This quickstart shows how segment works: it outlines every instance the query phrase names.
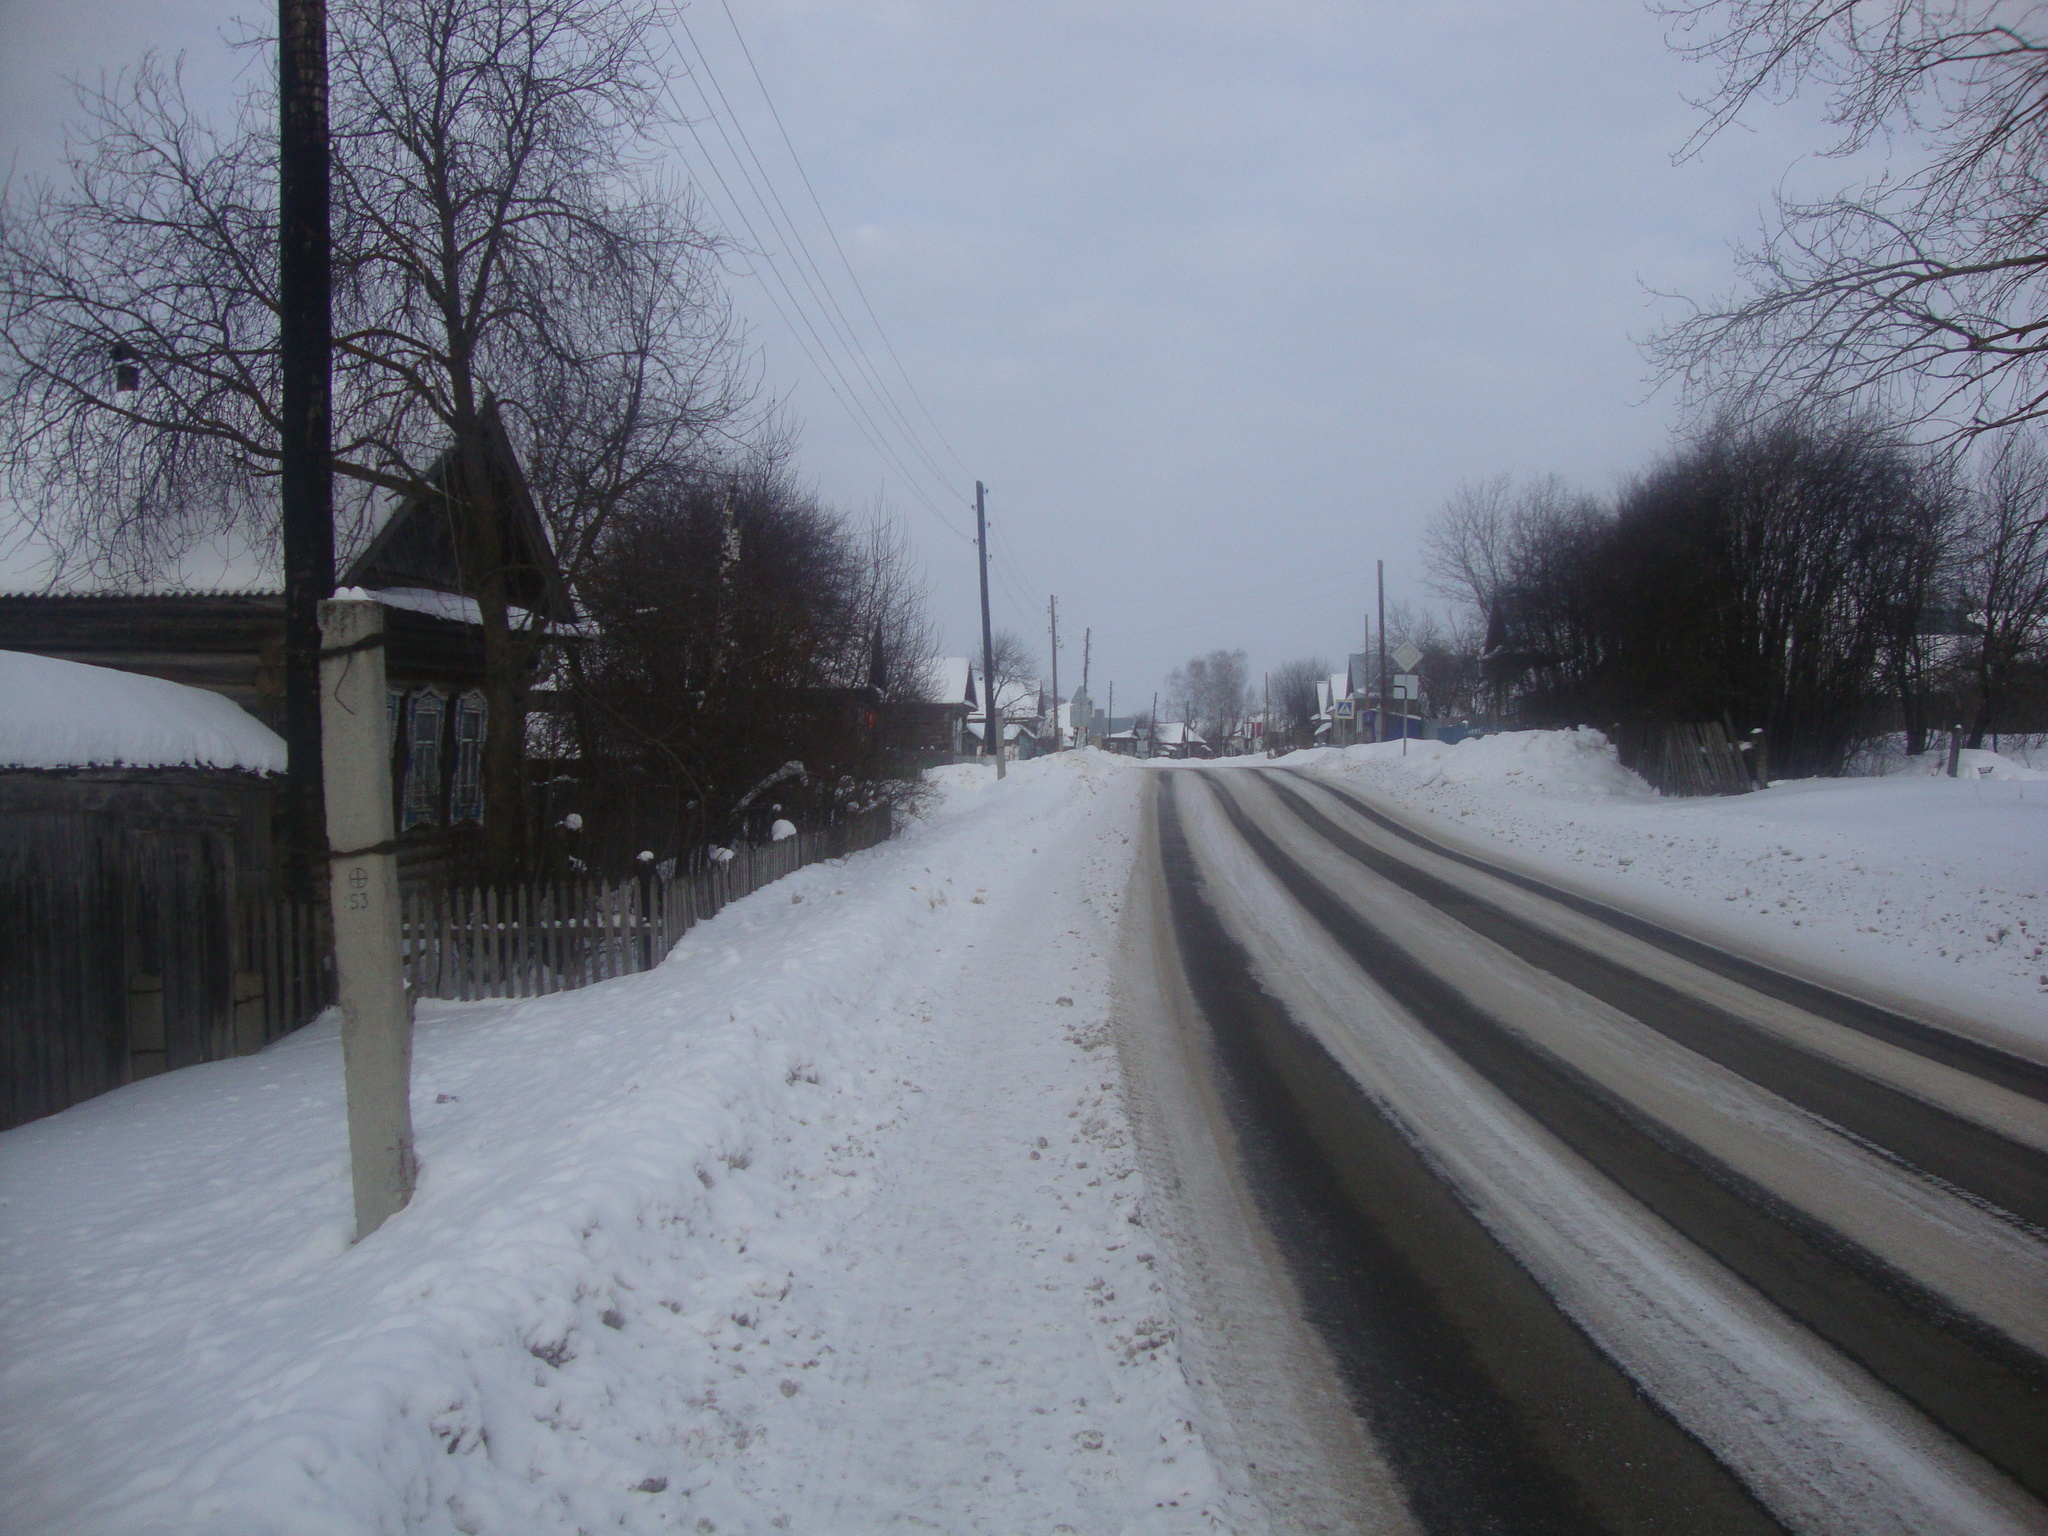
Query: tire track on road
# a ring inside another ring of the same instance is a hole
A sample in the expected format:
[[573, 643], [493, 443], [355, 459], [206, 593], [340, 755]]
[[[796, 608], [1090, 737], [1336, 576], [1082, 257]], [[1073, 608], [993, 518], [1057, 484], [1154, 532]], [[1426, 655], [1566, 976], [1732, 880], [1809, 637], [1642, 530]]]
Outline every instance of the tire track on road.
[[1390, 997], [1487, 1081], [1625, 1191], [1815, 1334], [1832, 1344], [2038, 1498], [2048, 1497], [2048, 1364], [1952, 1310], [1902, 1275], [1813, 1222], [1502, 1025], [1372, 925], [1280, 849], [1213, 776], [1203, 780], [1242, 840], [1288, 893]]
[[1176, 775], [1157, 790], [1160, 854], [1174, 940], [1190, 990], [1209, 1023], [1226, 1105], [1255, 1196], [1296, 1277], [1306, 1312], [1333, 1352], [1356, 1406], [1395, 1471], [1414, 1516], [1431, 1533], [1515, 1536], [1577, 1532], [1763, 1533], [1784, 1529], [1721, 1463], [1636, 1386], [1496, 1240], [1428, 1161], [1317, 1040], [1259, 985], [1247, 954], [1207, 898], [1175, 802]]
[[1256, 771], [1276, 777], [1282, 773], [1311, 782], [1390, 834], [1437, 856], [1471, 868], [1531, 892], [1761, 994], [2041, 1102], [2048, 1102], [2048, 1064], [1790, 975], [1624, 911], [1441, 843], [1396, 819], [1344, 787], [1289, 769]]
[[1585, 947], [1551, 933], [1469, 892], [1367, 844], [1345, 830], [1284, 782], [1262, 775], [1284, 805], [1315, 832], [1378, 877], [1416, 896], [1502, 948], [1639, 1021], [1676, 1043], [1994, 1206], [2048, 1230], [2048, 1158], [1989, 1129], [1798, 1046]]

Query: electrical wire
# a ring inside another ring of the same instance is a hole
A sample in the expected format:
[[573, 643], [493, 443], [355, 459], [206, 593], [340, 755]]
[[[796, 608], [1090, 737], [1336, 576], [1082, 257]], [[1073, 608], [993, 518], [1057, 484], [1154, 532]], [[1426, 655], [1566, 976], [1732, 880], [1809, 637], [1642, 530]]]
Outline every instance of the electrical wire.
[[[665, 80], [663, 87], [672, 107], [698, 147], [700, 158], [722, 191], [731, 214], [728, 227], [735, 223], [746, 232], [751, 251], [760, 257], [784, 295], [778, 300], [774, 288], [763, 282], [762, 291], [823, 382], [845, 410], [857, 430], [888, 466], [896, 470], [929, 512], [959, 537], [968, 537], [944, 517], [900, 456], [889, 446], [878, 424], [857, 399], [850, 399], [854, 387], [834, 360], [777, 264], [767, 242], [763, 241], [717, 160]], [[717, 120], [700, 88], [700, 98], [705, 101], [707, 116]], [[681, 146], [670, 137], [670, 146], [681, 153]], [[810, 332], [811, 341], [806, 343], [804, 331]]]
[[947, 438], [901, 361], [841, 244], [767, 89], [727, 0], [721, 0], [722, 8], [785, 145], [809, 196], [851, 282], [906, 388], [941, 444], [964, 474], [971, 478], [972, 472]]
[[[933, 516], [959, 539], [973, 542], [935, 503], [918, 474], [890, 440], [899, 438], [936, 481], [960, 503], [966, 499], [941, 468], [872, 361], [753, 144], [687, 21], [675, 18], [696, 64], [676, 50], [676, 58], [724, 147], [733, 175], [730, 179], [709, 142], [675, 96], [671, 82], [664, 78], [663, 90], [697, 148], [699, 159], [717, 184], [733, 220], [774, 281], [761, 286], [785, 326], [862, 436]], [[853, 273], [818, 199], [728, 6], [728, 18], [776, 124], [850, 277]], [[912, 395], [916, 392], [863, 290], [862, 302]], [[733, 182], [743, 183], [775, 241], [765, 239]], [[796, 290], [801, 286], [839, 346], [829, 343]], [[793, 284], [775, 255], [777, 241], [789, 252], [796, 279]], [[841, 351], [851, 360], [858, 385], [838, 359]], [[958, 455], [940, 432], [940, 441], [958, 462]], [[876, 402], [871, 410], [862, 395]]]
[[1281, 602], [1227, 614], [1209, 615], [1201, 619], [1180, 623], [1104, 632], [1104, 639], [1132, 638], [1183, 631], [1189, 629], [1232, 622], [1297, 608], [1335, 596], [1349, 588], [1334, 588]]
[[[678, 15], [676, 21], [725, 113], [719, 118], [720, 132], [770, 226], [794, 257], [798, 278], [818, 304], [826, 322], [877, 401], [924, 464], [955, 497], [963, 496], [927, 449], [866, 352], [851, 323], [746, 131], [744, 120], [732, 104], [686, 18]], [[761, 179], [756, 184], [723, 128], [728, 121]], [[762, 93], [772, 113], [779, 118], [763, 84]], [[699, 82], [699, 94], [710, 104]]]

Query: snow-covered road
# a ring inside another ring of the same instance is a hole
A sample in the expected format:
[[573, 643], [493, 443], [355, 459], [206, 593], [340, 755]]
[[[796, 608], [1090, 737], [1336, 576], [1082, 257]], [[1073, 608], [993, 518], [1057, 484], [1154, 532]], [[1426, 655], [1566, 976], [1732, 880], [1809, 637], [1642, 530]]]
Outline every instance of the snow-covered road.
[[1377, 808], [1294, 774], [1227, 769], [1169, 774], [1158, 793], [1168, 935], [1198, 1006], [1247, 1180], [1403, 1494], [1425, 1528], [1723, 1530], [2021, 1532], [2048, 1525], [2041, 1384], [2048, 1375], [2048, 1065], [1814, 989], [1443, 852]]

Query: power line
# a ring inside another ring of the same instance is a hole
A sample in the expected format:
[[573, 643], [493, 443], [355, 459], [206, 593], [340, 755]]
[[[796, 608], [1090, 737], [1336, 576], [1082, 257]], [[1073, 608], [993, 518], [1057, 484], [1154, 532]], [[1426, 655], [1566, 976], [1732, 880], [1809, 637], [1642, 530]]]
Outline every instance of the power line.
[[[819, 304], [827, 324], [850, 357], [886, 415], [891, 416], [912, 449], [945, 487], [957, 496], [962, 494], [934, 459], [872, 363], [769, 172], [751, 142], [744, 123], [718, 79], [708, 57], [685, 18], [676, 19], [703, 73], [725, 110], [720, 122], [720, 133], [774, 233], [784, 238], [796, 259], [797, 276]], [[757, 185], [723, 129], [728, 121], [761, 179]], [[775, 110], [763, 86], [761, 91], [773, 114]], [[701, 84], [698, 92], [710, 106]]]
[[[968, 537], [940, 512], [907, 465], [887, 444], [880, 426], [858, 401], [849, 399], [854, 387], [831, 357], [829, 349], [809, 319], [795, 293], [777, 265], [767, 242], [763, 241], [712, 152], [675, 97], [669, 82], [665, 79], [662, 87], [672, 107], [697, 145], [703, 163], [723, 191], [733, 217], [745, 231], [755, 253], [760, 256], [788, 301], [788, 309], [776, 296], [773, 288], [763, 284], [763, 291], [798, 345], [817, 370], [821, 379], [846, 410], [855, 427], [884, 461], [902, 475], [913, 492], [942, 524], [964, 540]], [[791, 317], [792, 309], [818, 347], [815, 352]], [[700, 85], [698, 91], [708, 116], [716, 123], [718, 119]], [[839, 385], [833, 383], [833, 373], [838, 375]], [[744, 167], [736, 164], [736, 168], [744, 174]], [[670, 139], [672, 147], [681, 149]]]
[[1239, 611], [1235, 613], [1212, 615], [1199, 620], [1118, 631], [1106, 631], [1105, 638], [1131, 638], [1182, 631], [1205, 626], [1228, 623], [1295, 608], [1350, 592], [1351, 587], [1337, 587], [1272, 604]]
[[[736, 218], [787, 301], [787, 308], [764, 283], [764, 291], [799, 345], [871, 447], [903, 476], [912, 491], [946, 527], [965, 542], [972, 541], [938, 510], [913, 468], [888, 442], [898, 435], [946, 491], [962, 496], [939, 465], [873, 363], [745, 129], [706, 54], [685, 20], [675, 18], [697, 64], [677, 58], [724, 145], [736, 178], [746, 186], [769, 229], [790, 250], [798, 282], [806, 291], [879, 408], [880, 417], [859, 399], [864, 391], [850, 378], [781, 267], [702, 133], [680, 108], [666, 79], [663, 87]], [[729, 8], [727, 14], [759, 88], [850, 277], [859, 285], [788, 135]], [[863, 290], [861, 299], [914, 398], [915, 390]], [[957, 461], [958, 455], [940, 432], [940, 440]], [[928, 420], [929, 409], [916, 397]]]
[[767, 89], [729, 4], [721, 0], [722, 7], [751, 72], [815, 209], [875, 329], [912, 398], [948, 453], [964, 475], [972, 473], [945, 435], [901, 361], [841, 244]]

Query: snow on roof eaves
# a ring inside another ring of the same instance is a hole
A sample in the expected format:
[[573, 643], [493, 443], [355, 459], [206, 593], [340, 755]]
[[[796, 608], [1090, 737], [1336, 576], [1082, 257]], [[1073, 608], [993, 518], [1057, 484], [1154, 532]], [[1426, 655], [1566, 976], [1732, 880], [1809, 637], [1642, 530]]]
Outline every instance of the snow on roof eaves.
[[248, 584], [186, 587], [158, 586], [97, 589], [60, 589], [34, 588], [0, 592], [0, 599], [42, 599], [51, 601], [146, 600], [150, 601], [207, 598], [245, 597], [282, 599], [282, 586], [275, 582], [256, 581]]
[[14, 651], [0, 651], [0, 768], [195, 767], [282, 774], [286, 766], [286, 745], [276, 734], [222, 695], [155, 678]]

